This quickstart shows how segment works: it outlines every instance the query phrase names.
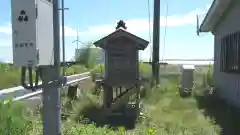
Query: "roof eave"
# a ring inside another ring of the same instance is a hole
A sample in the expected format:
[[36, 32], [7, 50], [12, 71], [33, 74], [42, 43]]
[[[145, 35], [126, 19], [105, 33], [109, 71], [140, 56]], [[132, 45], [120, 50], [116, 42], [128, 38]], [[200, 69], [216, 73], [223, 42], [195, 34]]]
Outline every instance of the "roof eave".
[[140, 48], [138, 49], [143, 50], [148, 46], [149, 43], [150, 42], [137, 36], [121, 28], [119, 28], [119, 29], [115, 31], [107, 36], [104, 37], [97, 41], [93, 43], [96, 47], [104, 48], [105, 42], [107, 42], [108, 39], [113, 37], [110, 37], [117, 33], [117, 34], [121, 34], [117, 36], [121, 36], [120, 35], [124, 36], [124, 35], [131, 39], [131, 38], [134, 39], [139, 46]]
[[233, 1], [234, 0], [214, 0], [208, 12], [201, 25], [199, 29], [199, 32], [210, 32], [214, 33], [218, 23], [222, 20], [222, 16], [229, 7], [230, 5]]
[[214, 11], [216, 11], [217, 5], [218, 1], [217, 3], [218, 0], [214, 0], [212, 4], [211, 5], [211, 6], [208, 11], [201, 25], [200, 24], [199, 32], [208, 32], [212, 31], [212, 27], [209, 27], [209, 25], [213, 25], [212, 19], [213, 17]]

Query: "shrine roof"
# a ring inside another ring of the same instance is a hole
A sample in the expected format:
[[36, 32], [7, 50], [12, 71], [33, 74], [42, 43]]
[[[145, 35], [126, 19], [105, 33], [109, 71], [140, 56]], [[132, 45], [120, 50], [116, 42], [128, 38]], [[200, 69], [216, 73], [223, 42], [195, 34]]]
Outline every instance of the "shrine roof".
[[120, 28], [118, 29], [106, 36], [95, 42], [94, 43], [94, 44], [96, 47], [105, 48], [105, 45], [106, 47], [108, 41], [119, 38], [124, 37], [129, 39], [136, 43], [137, 47], [139, 50], [143, 50], [147, 47], [149, 43], [148, 41], [133, 34], [129, 32], [122, 28]]

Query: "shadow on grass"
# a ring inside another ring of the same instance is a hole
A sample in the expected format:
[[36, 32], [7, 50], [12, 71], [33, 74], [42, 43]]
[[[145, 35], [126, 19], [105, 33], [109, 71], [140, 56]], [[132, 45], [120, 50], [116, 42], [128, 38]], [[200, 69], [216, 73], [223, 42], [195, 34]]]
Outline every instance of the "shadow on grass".
[[215, 124], [219, 125], [221, 128], [221, 135], [240, 135], [240, 109], [237, 108], [228, 104], [228, 103], [223, 100], [216, 97], [216, 96], [211, 95], [205, 96], [201, 95], [197, 95], [195, 96], [198, 106], [199, 109], [204, 109], [204, 115], [209, 117], [213, 119], [215, 122]]
[[[102, 127], [107, 126], [113, 130], [119, 130], [120, 125], [121, 126], [125, 128], [127, 130], [131, 130], [135, 128], [135, 122], [134, 118], [133, 118], [129, 116], [125, 116], [120, 114], [121, 115], [105, 116], [104, 114], [104, 110], [102, 107], [100, 108], [93, 106], [89, 107], [83, 109], [85, 110], [81, 112], [81, 113], [83, 117], [79, 119], [80, 123], [85, 124], [90, 124], [95, 123], [96, 127]], [[130, 111], [132, 110], [128, 110], [126, 111]]]

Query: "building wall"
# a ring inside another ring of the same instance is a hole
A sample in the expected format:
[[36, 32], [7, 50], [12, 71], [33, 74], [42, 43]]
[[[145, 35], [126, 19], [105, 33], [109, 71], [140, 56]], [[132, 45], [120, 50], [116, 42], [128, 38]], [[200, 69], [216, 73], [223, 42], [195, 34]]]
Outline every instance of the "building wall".
[[216, 32], [214, 38], [214, 60], [215, 58], [214, 67], [214, 82], [216, 86], [219, 91], [219, 95], [223, 98], [228, 99], [226, 100], [235, 105], [240, 107], [240, 74], [236, 74], [220, 72], [220, 61], [221, 41], [221, 36], [223, 36], [231, 33], [236, 31], [240, 31], [240, 19], [239, 15], [240, 11], [240, 3], [238, 2], [237, 2], [228, 15], [225, 19], [225, 20], [220, 23], [216, 30]]
[[80, 55], [82, 50], [82, 49], [75, 49], [75, 62]]
[[[99, 50], [99, 58], [96, 58], [97, 63], [99, 64], [103, 64], [105, 59], [105, 53], [103, 49], [99, 48], [92, 48], [93, 50], [96, 49], [94, 50]], [[78, 59], [81, 54], [83, 50], [84, 49], [75, 49], [75, 62], [77, 59], [77, 57]]]
[[98, 61], [100, 65], [101, 64], [104, 64], [105, 60], [105, 51], [103, 49], [99, 48], [100, 50], [100, 56], [98, 60], [100, 61]]

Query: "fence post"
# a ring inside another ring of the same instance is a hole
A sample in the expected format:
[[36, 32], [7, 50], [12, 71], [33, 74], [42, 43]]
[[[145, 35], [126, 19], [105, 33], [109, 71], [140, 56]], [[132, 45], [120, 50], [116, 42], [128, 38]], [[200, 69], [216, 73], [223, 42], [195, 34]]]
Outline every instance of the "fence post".
[[77, 91], [78, 85], [71, 85], [68, 87], [68, 91], [67, 96], [70, 100], [75, 100], [77, 97]]

